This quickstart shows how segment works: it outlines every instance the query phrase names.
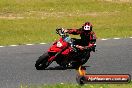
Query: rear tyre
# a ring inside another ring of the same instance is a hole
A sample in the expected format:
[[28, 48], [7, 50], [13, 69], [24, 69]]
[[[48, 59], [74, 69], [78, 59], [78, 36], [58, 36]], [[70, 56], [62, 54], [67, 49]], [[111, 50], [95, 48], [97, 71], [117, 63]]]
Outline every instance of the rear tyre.
[[37, 70], [43, 70], [48, 67], [50, 63], [48, 61], [49, 56], [48, 53], [43, 54], [42, 57], [41, 55], [37, 61], [36, 60], [35, 66]]
[[72, 68], [75, 68], [76, 69], [80, 67], [80, 65], [84, 65], [89, 59], [90, 55], [90, 53], [87, 53], [85, 57], [79, 58], [81, 61], [79, 62], [72, 62], [71, 65], [72, 63]]
[[82, 59], [82, 63], [81, 64], [83, 65], [89, 60], [90, 56], [90, 52], [88, 52], [86, 56], [83, 58]]
[[73, 64], [72, 62], [72, 67], [70, 68], [78, 69], [76, 68], [80, 68], [78, 67], [82, 64], [81, 63], [75, 62]]

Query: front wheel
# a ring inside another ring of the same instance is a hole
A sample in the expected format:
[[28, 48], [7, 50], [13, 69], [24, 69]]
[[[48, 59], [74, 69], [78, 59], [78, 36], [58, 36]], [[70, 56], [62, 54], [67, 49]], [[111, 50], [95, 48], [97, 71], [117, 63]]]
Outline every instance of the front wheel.
[[48, 53], [43, 54], [42, 57], [41, 55], [37, 61], [36, 60], [35, 66], [37, 70], [42, 70], [48, 67], [50, 63], [48, 61], [49, 56]]

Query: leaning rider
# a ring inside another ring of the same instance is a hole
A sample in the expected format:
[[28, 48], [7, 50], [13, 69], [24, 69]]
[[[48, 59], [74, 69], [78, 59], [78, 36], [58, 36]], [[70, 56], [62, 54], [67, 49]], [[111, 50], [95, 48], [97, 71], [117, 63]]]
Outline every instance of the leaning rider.
[[81, 28], [77, 29], [64, 29], [64, 32], [66, 32], [70, 34], [76, 35], [80, 34], [81, 39], [76, 39], [75, 42], [76, 47], [80, 49], [81, 50], [82, 50], [86, 47], [93, 48], [95, 49], [96, 45], [96, 36], [92, 29], [93, 27], [91, 23], [89, 22], [85, 22], [82, 26]]

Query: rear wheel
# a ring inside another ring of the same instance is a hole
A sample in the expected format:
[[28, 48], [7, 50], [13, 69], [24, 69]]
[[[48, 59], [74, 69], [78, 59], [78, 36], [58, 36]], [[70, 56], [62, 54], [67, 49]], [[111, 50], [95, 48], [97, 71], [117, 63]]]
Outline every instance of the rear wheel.
[[77, 59], [80, 59], [80, 61], [76, 61], [71, 63], [73, 68], [79, 68], [80, 65], [84, 65], [89, 59], [90, 55], [90, 52], [88, 52], [85, 57], [81, 57]]
[[89, 60], [90, 56], [90, 52], [88, 52], [86, 56], [83, 58], [82, 59], [82, 64], [81, 62], [82, 66], [84, 64]]
[[50, 63], [48, 61], [49, 56], [48, 53], [43, 54], [42, 57], [41, 55], [37, 61], [36, 60], [35, 66], [37, 70], [42, 70], [48, 67]]

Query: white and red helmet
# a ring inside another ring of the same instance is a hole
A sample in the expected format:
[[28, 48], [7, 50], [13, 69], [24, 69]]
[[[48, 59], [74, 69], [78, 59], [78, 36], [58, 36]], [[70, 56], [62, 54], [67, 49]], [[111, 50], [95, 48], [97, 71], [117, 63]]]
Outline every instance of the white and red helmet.
[[92, 31], [92, 27], [93, 27], [91, 23], [89, 22], [85, 22], [82, 27], [83, 30], [86, 31]]

